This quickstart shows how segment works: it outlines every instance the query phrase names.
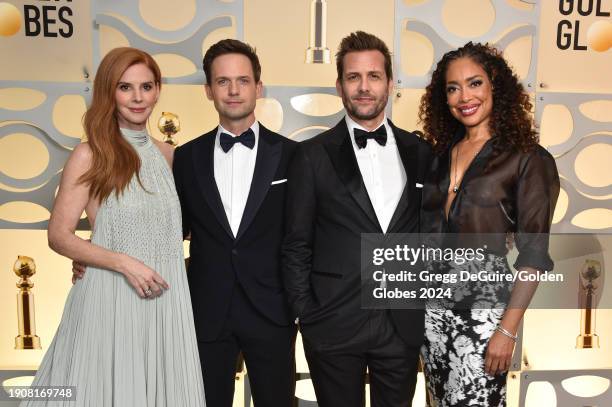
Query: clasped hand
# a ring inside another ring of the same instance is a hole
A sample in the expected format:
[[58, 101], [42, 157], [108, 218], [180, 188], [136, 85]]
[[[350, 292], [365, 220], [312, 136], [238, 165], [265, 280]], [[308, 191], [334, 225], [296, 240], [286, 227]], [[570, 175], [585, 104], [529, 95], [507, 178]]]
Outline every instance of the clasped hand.
[[[140, 261], [124, 254], [122, 261], [121, 270], [116, 270], [123, 274], [130, 284], [136, 291], [141, 298], [153, 298], [161, 295], [163, 291], [169, 289], [167, 282], [155, 271]], [[72, 264], [72, 271], [73, 273], [72, 280], [73, 285], [79, 279], [83, 278], [86, 268], [83, 264], [73, 261]]]

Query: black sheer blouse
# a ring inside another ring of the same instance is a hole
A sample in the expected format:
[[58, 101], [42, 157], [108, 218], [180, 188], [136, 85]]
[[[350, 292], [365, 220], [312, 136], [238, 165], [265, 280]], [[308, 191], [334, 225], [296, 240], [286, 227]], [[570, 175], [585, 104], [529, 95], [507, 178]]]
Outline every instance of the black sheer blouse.
[[424, 181], [421, 217], [421, 231], [425, 233], [498, 234], [493, 244], [488, 240], [489, 251], [499, 255], [507, 254], [505, 235], [513, 232], [519, 255], [513, 267], [532, 267], [539, 270], [552, 270], [553, 264], [548, 252], [548, 235], [560, 187], [558, 174], [554, 158], [540, 145], [528, 152], [522, 152], [513, 147], [495, 148], [496, 138], [488, 140], [465, 172], [458, 191], [450, 207], [447, 221], [445, 211], [450, 180], [450, 153], [453, 147], [463, 137], [459, 136], [445, 152], [435, 156]]

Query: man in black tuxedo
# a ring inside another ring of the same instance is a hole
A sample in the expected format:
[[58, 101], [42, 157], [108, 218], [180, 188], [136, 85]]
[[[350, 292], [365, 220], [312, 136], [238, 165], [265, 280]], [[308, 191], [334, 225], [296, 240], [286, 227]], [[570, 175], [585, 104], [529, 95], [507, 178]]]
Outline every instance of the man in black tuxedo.
[[356, 32], [343, 39], [336, 57], [338, 76], [336, 86], [347, 113], [346, 117], [331, 129], [299, 145], [289, 170], [286, 222], [287, 228], [282, 251], [285, 286], [294, 317], [298, 320], [304, 340], [304, 347], [319, 405], [323, 407], [363, 406], [366, 367], [369, 371], [372, 406], [409, 406], [413, 397], [416, 380], [418, 356], [424, 333], [423, 312], [410, 310], [375, 310], [361, 309], [360, 238], [362, 233], [405, 233], [418, 231], [422, 177], [429, 160], [430, 148], [415, 135], [398, 128], [386, 118], [385, 107], [393, 87], [390, 52], [384, 42], [371, 34]]
[[203, 64], [206, 80], [205, 88], [208, 99], [213, 101], [219, 116], [219, 127], [176, 149], [173, 168], [183, 216], [184, 236], [191, 235], [188, 277], [208, 407], [231, 407], [233, 400], [236, 364], [239, 351], [244, 355], [255, 407], [281, 407], [293, 405], [295, 382], [294, 348], [296, 329], [289, 312], [281, 278], [280, 251], [284, 229], [284, 207], [288, 177], [286, 170], [297, 143], [270, 131], [256, 121], [254, 113], [256, 99], [262, 94], [261, 69], [257, 55], [249, 45], [236, 40], [227, 39], [214, 44], [205, 54]]

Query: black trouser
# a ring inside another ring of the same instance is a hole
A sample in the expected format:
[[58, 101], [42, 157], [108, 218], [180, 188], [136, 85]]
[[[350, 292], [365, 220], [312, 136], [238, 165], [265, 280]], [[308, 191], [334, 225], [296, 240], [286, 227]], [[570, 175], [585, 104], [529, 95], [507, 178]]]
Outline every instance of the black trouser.
[[259, 313], [253, 306], [241, 287], [237, 285], [233, 291], [232, 302], [224, 328], [219, 337], [213, 341], [198, 341], [199, 351], [203, 375], [207, 407], [231, 407], [233, 403], [237, 359], [240, 351], [244, 357], [255, 407], [293, 407], [295, 388], [295, 342], [296, 330], [294, 326], [280, 326], [273, 323]]
[[304, 338], [304, 347], [319, 407], [357, 407], [365, 405], [365, 387], [366, 367], [369, 370], [371, 407], [410, 407], [416, 385], [419, 349], [408, 347], [396, 332], [387, 310], [372, 310], [368, 321], [354, 337], [342, 343], [334, 344], [320, 343], [314, 344]]

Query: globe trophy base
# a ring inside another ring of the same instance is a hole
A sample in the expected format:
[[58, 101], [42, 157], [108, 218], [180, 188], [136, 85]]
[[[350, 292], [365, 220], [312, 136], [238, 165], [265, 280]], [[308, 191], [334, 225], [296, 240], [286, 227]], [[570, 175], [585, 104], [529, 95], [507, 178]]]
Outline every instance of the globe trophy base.
[[306, 51], [306, 63], [312, 64], [313, 63], [320, 63], [327, 64], [331, 63], [331, 54], [329, 48], [315, 47], [309, 47]]
[[36, 349], [41, 349], [40, 338], [36, 335], [20, 335], [15, 338], [15, 349], [23, 350]]
[[599, 338], [597, 334], [586, 334], [582, 335], [578, 335], [576, 342], [576, 347], [579, 349], [584, 349], [599, 348]]

